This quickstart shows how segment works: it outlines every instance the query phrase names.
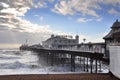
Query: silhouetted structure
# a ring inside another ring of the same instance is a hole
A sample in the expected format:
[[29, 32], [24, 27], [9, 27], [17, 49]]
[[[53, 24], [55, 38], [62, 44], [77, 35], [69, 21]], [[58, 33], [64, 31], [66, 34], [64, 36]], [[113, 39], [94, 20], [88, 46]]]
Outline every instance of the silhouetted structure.
[[106, 57], [109, 57], [109, 46], [111, 43], [115, 43], [120, 42], [120, 21], [119, 23], [118, 18], [113, 24], [111, 28], [111, 31], [103, 38], [105, 41], [105, 49]]

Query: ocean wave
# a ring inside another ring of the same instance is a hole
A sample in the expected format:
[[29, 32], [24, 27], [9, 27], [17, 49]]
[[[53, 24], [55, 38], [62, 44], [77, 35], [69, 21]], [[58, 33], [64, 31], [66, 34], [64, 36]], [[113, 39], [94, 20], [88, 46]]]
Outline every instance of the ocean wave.
[[28, 65], [17, 61], [13, 63], [6, 63], [0, 64], [0, 69], [15, 69], [28, 68], [38, 68], [40, 66], [32, 64]]
[[0, 60], [5, 60], [16, 59], [20, 59], [20, 57], [12, 57], [0, 56]]

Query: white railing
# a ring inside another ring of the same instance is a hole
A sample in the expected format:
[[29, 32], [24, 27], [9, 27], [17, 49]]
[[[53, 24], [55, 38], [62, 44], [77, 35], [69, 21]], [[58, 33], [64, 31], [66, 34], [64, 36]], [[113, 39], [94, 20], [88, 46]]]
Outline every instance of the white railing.
[[93, 52], [101, 53], [105, 53], [105, 49], [102, 48], [97, 50], [96, 49], [92, 49], [91, 51], [91, 49], [83, 48], [78, 48], [74, 47], [66, 48], [68, 47], [64, 48], [58, 48], [55, 47], [51, 48], [43, 48], [45, 49], [58, 50], [64, 50], [73, 51], [86, 52], [90, 52], [95, 53]]

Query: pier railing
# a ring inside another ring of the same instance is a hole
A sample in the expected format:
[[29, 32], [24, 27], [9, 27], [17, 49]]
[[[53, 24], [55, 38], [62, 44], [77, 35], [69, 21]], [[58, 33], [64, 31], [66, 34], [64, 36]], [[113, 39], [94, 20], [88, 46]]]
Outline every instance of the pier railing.
[[104, 55], [105, 51], [106, 50], [99, 49], [101, 50], [97, 49], [84, 48], [79, 48], [81, 49], [74, 47], [70, 47], [72, 48], [44, 48], [44, 49], [57, 50], [62, 50], [75, 51], [84, 52], [97, 53], [103, 53]]

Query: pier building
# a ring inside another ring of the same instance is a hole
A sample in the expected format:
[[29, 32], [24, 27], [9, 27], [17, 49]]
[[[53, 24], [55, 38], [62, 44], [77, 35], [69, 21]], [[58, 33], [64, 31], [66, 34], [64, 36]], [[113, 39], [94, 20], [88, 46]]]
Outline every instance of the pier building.
[[75, 47], [78, 43], [79, 45], [79, 37], [77, 34], [74, 39], [73, 36], [62, 35], [58, 35], [54, 36], [56, 35], [51, 35], [51, 37], [47, 39], [47, 40], [42, 43], [42, 44], [44, 48], [57, 49], [69, 49]]
[[101, 53], [105, 53], [105, 43], [103, 42], [95, 43], [90, 42], [86, 43], [82, 43], [78, 45], [77, 44], [77, 49], [83, 52], [94, 52]]
[[109, 47], [111, 43], [116, 43], [120, 42], [120, 21], [119, 23], [118, 18], [113, 24], [109, 33], [104, 37], [103, 38], [105, 41], [105, 51], [106, 57], [109, 57]]

